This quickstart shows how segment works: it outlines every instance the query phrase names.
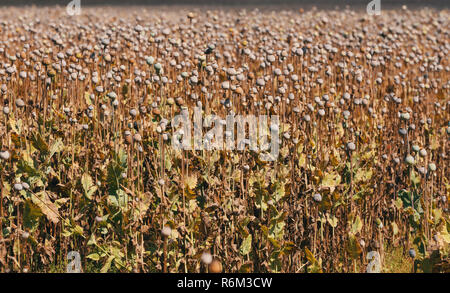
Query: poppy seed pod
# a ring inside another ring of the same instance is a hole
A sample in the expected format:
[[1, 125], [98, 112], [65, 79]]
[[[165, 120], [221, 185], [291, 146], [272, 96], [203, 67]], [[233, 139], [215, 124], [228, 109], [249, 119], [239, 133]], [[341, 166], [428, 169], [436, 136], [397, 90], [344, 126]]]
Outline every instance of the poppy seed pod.
[[24, 239], [28, 239], [30, 235], [29, 232], [24, 231], [21, 233], [21, 237]]
[[129, 113], [131, 116], [136, 117], [137, 115], [137, 110], [135, 109], [131, 109], [129, 112]]
[[24, 101], [22, 99], [18, 98], [15, 102], [17, 107], [20, 108], [24, 107], [25, 105]]
[[162, 65], [159, 63], [155, 63], [154, 65], [154, 69], [158, 72], [162, 69]]
[[410, 115], [407, 111], [406, 113], [402, 113], [401, 115], [401, 119], [406, 121], [410, 119]]
[[194, 85], [198, 83], [198, 79], [197, 76], [191, 76], [189, 80], [190, 83]]
[[407, 132], [407, 130], [403, 128], [400, 128], [398, 131], [400, 135], [405, 136], [406, 136]]
[[348, 151], [354, 151], [356, 149], [356, 145], [352, 142], [348, 142], [346, 147]]
[[317, 193], [313, 195], [313, 199], [317, 202], [321, 202], [322, 201], [322, 197], [321, 194]]
[[204, 252], [201, 257], [202, 262], [206, 264], [207, 265], [211, 264], [213, 260], [213, 259], [212, 255], [208, 252]]
[[109, 92], [107, 95], [108, 97], [114, 100], [117, 98], [117, 94], [114, 92]]
[[168, 226], [164, 226], [161, 231], [162, 235], [166, 237], [170, 236], [172, 232], [172, 229]]
[[131, 144], [132, 143], [132, 139], [131, 132], [127, 130], [127, 131], [124, 132], [125, 142], [126, 140], [127, 144]]
[[409, 165], [413, 165], [415, 164], [415, 160], [413, 156], [409, 155], [408, 154], [405, 158], [405, 162]]
[[142, 140], [142, 138], [140, 134], [138, 133], [137, 133], [133, 136], [133, 140], [137, 142], [141, 142]]
[[429, 171], [433, 172], [437, 170], [435, 169], [437, 169], [435, 164], [434, 163], [430, 163], [428, 166]]
[[220, 262], [216, 259], [215, 259], [209, 264], [208, 269], [210, 273], [221, 273], [222, 271], [222, 266]]
[[4, 160], [8, 160], [10, 157], [10, 153], [7, 151], [4, 151], [0, 152], [0, 158]]
[[149, 65], [153, 65], [155, 60], [154, 57], [150, 56], [146, 58], [146, 63]]
[[422, 157], [426, 157], [427, 155], [427, 151], [425, 149], [421, 149], [419, 152], [419, 155]]
[[21, 183], [16, 183], [15, 185], [14, 183], [14, 188], [16, 191], [20, 191], [23, 190], [23, 187]]
[[260, 78], [258, 78], [256, 82], [258, 86], [262, 87], [265, 86], [265, 82], [264, 79]]

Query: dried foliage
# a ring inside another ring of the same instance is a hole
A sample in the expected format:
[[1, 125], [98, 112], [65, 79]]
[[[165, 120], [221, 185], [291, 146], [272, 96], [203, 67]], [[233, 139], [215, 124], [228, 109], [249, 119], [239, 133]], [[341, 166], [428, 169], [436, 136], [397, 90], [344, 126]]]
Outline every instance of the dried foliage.
[[[53, 266], [65, 263], [68, 251], [80, 251], [84, 270], [130, 272], [343, 272], [366, 271], [368, 251], [379, 251], [383, 262], [385, 245], [405, 247], [405, 258], [414, 257], [416, 271], [449, 271], [450, 222], [448, 213], [449, 177], [449, 14], [447, 10], [385, 11], [374, 17], [355, 11], [288, 11], [202, 10], [102, 8], [84, 8], [81, 16], [68, 17], [62, 8], [9, 8], [0, 10], [0, 163], [0, 271], [50, 271]], [[171, 119], [183, 109], [191, 110], [201, 104], [205, 114], [213, 113], [223, 117], [231, 112], [245, 115], [276, 114], [281, 117], [281, 152], [276, 162], [262, 162], [255, 151], [179, 151], [171, 147]]]

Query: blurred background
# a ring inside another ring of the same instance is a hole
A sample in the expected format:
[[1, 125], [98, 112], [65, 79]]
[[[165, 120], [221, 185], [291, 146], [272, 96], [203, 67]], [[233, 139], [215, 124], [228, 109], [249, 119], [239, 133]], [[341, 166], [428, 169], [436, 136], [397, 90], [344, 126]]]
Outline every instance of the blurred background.
[[[255, 7], [262, 6], [308, 7], [315, 6], [322, 8], [334, 8], [337, 6], [342, 9], [347, 5], [351, 8], [358, 9], [366, 7], [371, 0], [81, 0], [81, 5], [165, 5], [180, 5], [187, 6], [191, 5], [208, 6], [251, 6]], [[385, 8], [395, 8], [406, 4], [409, 8], [426, 7], [432, 7], [441, 9], [450, 7], [450, 0], [381, 0], [381, 6]], [[0, 0], [0, 5], [59, 5], [64, 6], [71, 2], [71, 0]]]

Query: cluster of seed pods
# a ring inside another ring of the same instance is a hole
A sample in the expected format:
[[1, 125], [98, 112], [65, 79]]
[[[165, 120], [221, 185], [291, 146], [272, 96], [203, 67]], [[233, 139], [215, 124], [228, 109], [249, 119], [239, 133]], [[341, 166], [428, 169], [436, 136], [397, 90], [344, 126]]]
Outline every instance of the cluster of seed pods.
[[[364, 272], [367, 252], [375, 250], [383, 253], [389, 243], [409, 251], [423, 242], [427, 252], [448, 245], [442, 235], [448, 227], [450, 105], [449, 16], [448, 10], [385, 10], [377, 17], [350, 10], [276, 10], [240, 9], [194, 10], [154, 8], [83, 8], [81, 16], [68, 16], [63, 8], [9, 8], [0, 10], [0, 153], [1, 166], [0, 237], [9, 241], [0, 242], [0, 271], [21, 270], [46, 271], [48, 263], [61, 261], [59, 252], [77, 250], [101, 268], [141, 272], [253, 271], [257, 272], [354, 271], [358, 262]], [[280, 153], [274, 162], [262, 162], [255, 151], [177, 150], [171, 147], [173, 117], [185, 111], [191, 115], [196, 107], [201, 107], [204, 115], [279, 115], [279, 139]], [[119, 251], [111, 259], [97, 247]], [[29, 223], [34, 208], [42, 221]], [[85, 244], [94, 237], [97, 245]]]

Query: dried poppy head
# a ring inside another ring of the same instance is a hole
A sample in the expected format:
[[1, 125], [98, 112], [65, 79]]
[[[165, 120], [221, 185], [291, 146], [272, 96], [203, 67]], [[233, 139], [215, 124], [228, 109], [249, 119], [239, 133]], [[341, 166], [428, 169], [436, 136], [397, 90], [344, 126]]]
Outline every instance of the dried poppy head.
[[317, 193], [313, 195], [313, 199], [317, 202], [321, 202], [322, 201], [322, 197], [321, 194]]
[[348, 142], [346, 146], [347, 150], [351, 152], [355, 150], [356, 149], [356, 145], [352, 142]]
[[10, 158], [10, 154], [9, 151], [1, 151], [0, 154], [0, 158], [4, 160], [8, 160]]
[[206, 264], [207, 265], [211, 264], [213, 260], [213, 259], [212, 255], [208, 252], [204, 252], [201, 257], [202, 262]]
[[25, 106], [25, 104], [23, 100], [19, 98], [17, 99], [16, 99], [15, 103], [18, 108], [21, 108]]
[[413, 165], [415, 164], [415, 160], [413, 156], [409, 155], [408, 154], [405, 158], [405, 162], [409, 165]]
[[168, 226], [164, 226], [161, 231], [161, 232], [164, 237], [169, 237], [171, 235], [172, 231], [172, 229]]
[[216, 259], [215, 259], [209, 264], [208, 269], [210, 273], [221, 273], [222, 271], [222, 266], [221, 262]]

